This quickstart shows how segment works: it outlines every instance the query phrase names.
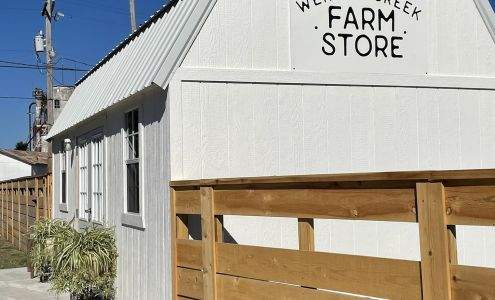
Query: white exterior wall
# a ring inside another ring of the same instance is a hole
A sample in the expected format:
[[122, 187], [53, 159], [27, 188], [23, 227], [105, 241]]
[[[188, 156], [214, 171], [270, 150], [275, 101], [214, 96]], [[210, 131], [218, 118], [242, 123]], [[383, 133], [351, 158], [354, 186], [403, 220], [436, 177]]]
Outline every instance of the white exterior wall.
[[[268, 1], [256, 0], [229, 1], [219, 0], [171, 85], [171, 156], [173, 180], [228, 177], [413, 170], [495, 168], [495, 45], [472, 1], [429, 1], [429, 34], [428, 41], [428, 76], [412, 76], [357, 74], [316, 74], [291, 71], [289, 5], [287, 0]], [[317, 250], [419, 260], [419, 241], [417, 225], [373, 222], [316, 221]], [[297, 220], [279, 219], [226, 217], [226, 228], [238, 243], [290, 248], [297, 248]], [[460, 263], [495, 267], [495, 259], [488, 254], [495, 250], [495, 228], [458, 227], [458, 247]]]
[[[77, 137], [95, 129], [103, 127], [105, 156], [104, 163], [105, 188], [104, 193], [107, 210], [107, 226], [115, 226], [119, 255], [118, 262], [117, 299], [166, 299], [171, 292], [170, 243], [169, 191], [168, 186], [169, 177], [168, 128], [168, 112], [166, 108], [166, 93], [160, 89], [153, 87], [125, 101], [103, 115], [91, 119], [76, 130], [61, 135], [54, 140], [54, 180], [54, 213], [57, 218], [72, 219], [76, 214], [78, 191], [78, 164], [77, 151], [68, 154], [72, 162], [67, 175], [68, 179], [67, 187], [69, 191], [67, 213], [57, 209], [60, 202], [60, 145], [64, 138], [71, 138], [75, 146]], [[138, 107], [142, 112], [143, 131], [141, 132], [143, 144], [140, 167], [144, 168], [142, 174], [143, 190], [144, 230], [123, 226], [121, 220], [121, 215], [124, 211], [124, 171], [123, 148], [124, 142], [122, 134], [124, 123], [124, 112]]]
[[0, 181], [30, 176], [32, 175], [32, 169], [31, 165], [25, 163], [7, 156], [0, 154]]

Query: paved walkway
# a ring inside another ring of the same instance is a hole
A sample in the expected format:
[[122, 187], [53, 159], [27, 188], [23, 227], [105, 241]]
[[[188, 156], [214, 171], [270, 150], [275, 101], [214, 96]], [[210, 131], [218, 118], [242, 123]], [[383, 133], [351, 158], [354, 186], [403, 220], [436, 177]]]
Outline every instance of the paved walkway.
[[57, 296], [48, 291], [50, 285], [46, 283], [40, 283], [39, 278], [31, 279], [25, 268], [19, 268], [17, 269], [12, 269], [0, 270], [0, 300], [33, 300], [37, 299], [44, 300], [69, 300], [69, 296]]

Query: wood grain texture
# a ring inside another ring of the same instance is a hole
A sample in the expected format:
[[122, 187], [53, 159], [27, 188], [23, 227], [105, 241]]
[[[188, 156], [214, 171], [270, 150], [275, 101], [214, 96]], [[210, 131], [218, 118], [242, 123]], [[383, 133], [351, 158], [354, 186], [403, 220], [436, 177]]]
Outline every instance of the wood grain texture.
[[298, 219], [298, 228], [299, 246], [299, 250], [308, 251], [315, 251], [315, 247], [314, 226], [314, 220], [312, 219]]
[[177, 292], [179, 296], [183, 296], [191, 298], [200, 299], [206, 299], [203, 296], [203, 275], [201, 271], [194, 270], [183, 268], [177, 267]]
[[417, 186], [417, 191], [420, 238], [421, 260], [422, 283], [423, 289], [423, 299], [428, 300], [451, 300], [449, 257], [449, 243], [447, 231], [447, 226], [445, 218], [445, 199], [444, 188], [441, 183], [419, 183]]
[[181, 239], [177, 239], [177, 266], [183, 267], [200, 270], [202, 269], [202, 242], [200, 241], [189, 240]]
[[214, 208], [214, 198], [213, 189], [210, 187], [201, 187], [201, 215], [202, 237], [202, 251], [203, 287], [204, 295], [203, 299], [208, 300], [217, 300], [216, 287], [216, 255], [215, 238], [216, 234]]
[[478, 225], [495, 226], [495, 186], [460, 186], [458, 187], [447, 187], [445, 190], [446, 198], [447, 220], [448, 224], [459, 225]]
[[217, 244], [217, 269], [219, 273], [262, 280], [266, 280], [326, 289], [377, 297], [397, 299], [420, 299], [421, 294], [420, 281], [420, 271], [419, 262], [394, 260], [378, 258], [363, 257], [325, 253], [245, 246], [229, 244]]
[[450, 268], [451, 270], [452, 300], [477, 299], [484, 299], [488, 300], [495, 299], [495, 269], [482, 268], [456, 265], [452, 265]]
[[189, 190], [185, 191], [176, 191], [176, 210], [177, 214], [201, 214], [201, 207], [200, 203], [201, 195], [199, 190]]
[[395, 181], [409, 181], [407, 180], [422, 181], [455, 180], [468, 180], [495, 179], [495, 169], [484, 169], [482, 170], [457, 170], [435, 171], [415, 171], [393, 172], [350, 173], [344, 174], [312, 175], [286, 176], [247, 177], [239, 178], [223, 178], [215, 179], [187, 180], [171, 181], [169, 185], [173, 187], [190, 186], [242, 185], [251, 184], [275, 184], [298, 183], [344, 182]]
[[354, 300], [363, 299], [363, 298], [324, 291], [302, 288], [297, 286], [281, 284], [277, 283], [257, 280], [220, 274], [218, 277], [218, 293], [219, 299], [226, 300], [250, 300], [254, 299], [259, 300], [277, 300], [281, 299], [286, 300]]
[[329, 190], [318, 189], [255, 190], [249, 189], [247, 190], [217, 190], [215, 198], [215, 213], [222, 215], [240, 215], [305, 218], [322, 218], [391, 221], [415, 222], [417, 217], [414, 213], [415, 205], [414, 189], [356, 189], [352, 190], [342, 189]]

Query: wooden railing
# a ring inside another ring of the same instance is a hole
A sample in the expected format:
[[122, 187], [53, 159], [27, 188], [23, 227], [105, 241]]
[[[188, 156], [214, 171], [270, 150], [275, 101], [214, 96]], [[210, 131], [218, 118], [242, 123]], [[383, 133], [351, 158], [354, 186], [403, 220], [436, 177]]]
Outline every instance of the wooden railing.
[[24, 251], [28, 251], [29, 231], [29, 227], [37, 220], [41, 218], [51, 218], [52, 214], [52, 176], [50, 174], [43, 176], [22, 178], [0, 182], [0, 233], [1, 237], [9, 241], [17, 248]]
[[[174, 289], [174, 299], [353, 299], [358, 297], [335, 292], [390, 299], [495, 299], [495, 269], [457, 265], [455, 225], [470, 225], [491, 226], [495, 224], [495, 170], [473, 171], [411, 172], [316, 176], [229, 179], [171, 182]], [[421, 262], [413, 261], [315, 252], [313, 218], [407, 222], [419, 223]], [[267, 248], [224, 243], [222, 231], [223, 215], [282, 217], [299, 218], [299, 250]], [[189, 240], [188, 215], [201, 215], [202, 240]]]

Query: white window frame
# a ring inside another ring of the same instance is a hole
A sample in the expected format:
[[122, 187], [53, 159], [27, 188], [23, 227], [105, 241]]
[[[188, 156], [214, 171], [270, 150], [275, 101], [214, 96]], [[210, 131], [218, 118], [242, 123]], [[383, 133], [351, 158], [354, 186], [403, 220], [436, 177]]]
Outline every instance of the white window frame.
[[[105, 174], [106, 174], [105, 167], [105, 141], [102, 128], [99, 128], [88, 133], [79, 138], [78, 148], [79, 158], [79, 164], [78, 168], [79, 174], [79, 192], [78, 196], [79, 202], [78, 219], [87, 223], [94, 223], [104, 225], [106, 221], [106, 215]], [[100, 147], [98, 151], [99, 161], [94, 165], [96, 141], [99, 141]], [[95, 178], [95, 167], [99, 168], [99, 178]], [[97, 183], [96, 180], [98, 180], [99, 190], [95, 192], [95, 188]], [[94, 197], [96, 192], [100, 200]], [[99, 206], [97, 202], [99, 201]]]
[[[145, 216], [144, 197], [143, 179], [144, 171], [143, 157], [144, 155], [143, 147], [144, 133], [144, 128], [142, 124], [142, 113], [143, 109], [141, 105], [140, 107], [134, 107], [124, 112], [123, 117], [123, 124], [121, 132], [122, 136], [123, 153], [123, 180], [124, 210], [121, 216], [121, 221], [122, 225], [142, 230], [145, 230], [144, 214]], [[127, 212], [128, 205], [127, 201], [128, 199], [127, 192], [127, 165], [138, 163], [139, 189], [139, 213]], [[138, 140], [138, 158], [132, 159], [128, 159], [129, 155], [127, 124], [127, 114], [136, 110], [137, 110], [138, 120], [138, 130], [137, 134]]]
[[475, 3], [487, 28], [491, 36], [495, 43], [495, 12], [488, 0], [474, 0]]
[[79, 165], [78, 163], [79, 181], [79, 196], [78, 194], [79, 203], [78, 207], [79, 209], [78, 216], [80, 220], [84, 221], [89, 222], [90, 218], [88, 210], [90, 205], [90, 189], [89, 185], [90, 181], [89, 166], [89, 151], [90, 143], [88, 143], [87, 139], [81, 139], [78, 144], [78, 157]]
[[[68, 157], [67, 152], [64, 147], [63, 142], [62, 145], [60, 153], [60, 193], [59, 210], [63, 212], [68, 212], [68, 161], [67, 157]], [[63, 183], [63, 179], [65, 173], [65, 192], [64, 194]], [[65, 202], [63, 201], [65, 196]]]
[[91, 178], [90, 196], [91, 208], [91, 221], [95, 223], [102, 224], [106, 221], [105, 205], [104, 178], [104, 138], [102, 133], [99, 133], [91, 137], [90, 149], [91, 149], [90, 163], [91, 171], [90, 179]]

